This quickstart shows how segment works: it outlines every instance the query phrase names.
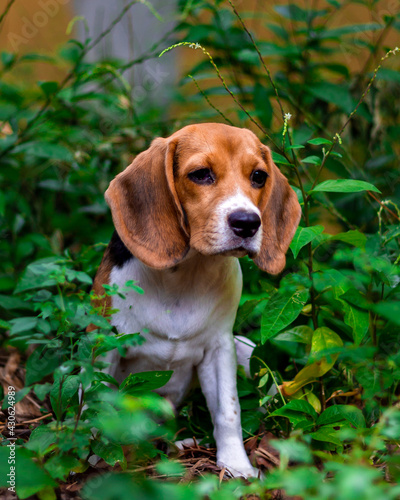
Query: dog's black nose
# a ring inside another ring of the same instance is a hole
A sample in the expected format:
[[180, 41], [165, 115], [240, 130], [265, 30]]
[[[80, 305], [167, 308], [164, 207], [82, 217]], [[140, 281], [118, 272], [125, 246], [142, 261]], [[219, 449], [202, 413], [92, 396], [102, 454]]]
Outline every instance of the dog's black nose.
[[253, 237], [256, 233], [261, 224], [261, 220], [258, 214], [254, 212], [237, 211], [232, 213], [228, 217], [228, 221], [229, 225], [235, 234], [240, 237], [243, 238]]

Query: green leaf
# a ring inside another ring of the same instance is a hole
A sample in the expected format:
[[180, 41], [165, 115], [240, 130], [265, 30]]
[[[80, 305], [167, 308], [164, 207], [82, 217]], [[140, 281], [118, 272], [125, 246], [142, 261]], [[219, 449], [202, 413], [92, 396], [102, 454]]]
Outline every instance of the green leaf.
[[266, 385], [270, 376], [269, 372], [266, 373], [266, 374], [261, 377], [259, 383], [257, 387], [260, 388], [261, 388]]
[[36, 384], [34, 387], [34, 392], [39, 400], [39, 401], [43, 401], [45, 397], [50, 391], [52, 387], [52, 384], [50, 383], [46, 383], [42, 384]]
[[239, 307], [238, 312], [236, 317], [234, 331], [236, 331], [242, 327], [247, 321], [249, 317], [250, 317], [254, 310], [261, 301], [261, 299], [250, 299], [252, 300], [247, 300], [244, 304]]
[[313, 420], [316, 420], [318, 416], [317, 412], [314, 409], [307, 401], [301, 400], [292, 400], [287, 403], [284, 408], [290, 409], [292, 411], [296, 411], [304, 413], [312, 417]]
[[369, 315], [367, 312], [359, 310], [353, 307], [346, 301], [342, 299], [343, 294], [353, 287], [352, 283], [345, 275], [334, 269], [315, 274], [315, 281], [314, 281], [317, 291], [322, 292], [327, 289], [331, 289], [335, 298], [340, 304], [340, 309], [344, 314], [344, 321], [352, 330], [353, 338], [356, 345], [359, 345], [365, 336], [369, 326]]
[[372, 310], [397, 325], [400, 325], [400, 302], [390, 301], [384, 301], [386, 302], [381, 302], [373, 306], [372, 305]]
[[11, 324], [8, 322], [2, 319], [0, 319], [0, 329], [4, 329], [7, 330], [11, 328]]
[[60, 377], [56, 379], [50, 392], [50, 399], [52, 407], [58, 419], [60, 419], [63, 412], [71, 402], [75, 399], [77, 403], [79, 383], [80, 385], [80, 379], [78, 375], [69, 375], [63, 379]]
[[274, 440], [269, 441], [269, 445], [271, 445], [279, 451], [281, 458], [286, 456], [287, 460], [292, 460], [297, 463], [312, 463], [313, 460], [311, 451], [308, 445], [300, 441], [294, 439], [290, 439]]
[[272, 154], [272, 159], [276, 164], [291, 165], [289, 161], [283, 156], [276, 152], [272, 151], [271, 156]]
[[349, 282], [345, 275], [335, 269], [328, 269], [321, 272], [314, 273], [314, 283], [316, 290], [320, 293], [328, 289], [338, 288], [337, 287], [341, 288], [343, 294], [349, 287]]
[[39, 82], [39, 85], [45, 96], [48, 97], [57, 92], [59, 86], [57, 81], [46, 81], [44, 82]]
[[20, 309], [30, 309], [33, 307], [25, 301], [19, 298], [6, 295], [0, 295], [0, 307], [1, 307], [7, 310]]
[[359, 346], [366, 334], [368, 330], [369, 326], [369, 314], [367, 311], [363, 311], [353, 307], [346, 303], [344, 303], [344, 308], [345, 312], [344, 317], [344, 322], [352, 329], [353, 337], [355, 345]]
[[284, 17], [288, 19], [300, 22], [307, 22], [308, 18], [308, 12], [302, 8], [297, 5], [293, 4], [289, 4], [287, 5], [278, 5], [274, 7], [274, 10]]
[[51, 429], [50, 425], [42, 425], [33, 430], [29, 440], [26, 444], [25, 447], [30, 450], [33, 451], [42, 457], [46, 454], [46, 452], [51, 445], [57, 442], [57, 432]]
[[325, 102], [332, 103], [349, 114], [355, 107], [355, 102], [351, 95], [348, 85], [341, 85], [324, 81], [325, 82], [315, 83], [305, 87], [305, 91], [317, 98]]
[[7, 201], [6, 197], [4, 192], [0, 192], [0, 216], [4, 218], [5, 212]]
[[16, 392], [15, 397], [15, 403], [17, 403], [23, 399], [30, 391], [30, 387], [24, 387], [24, 388]]
[[332, 141], [324, 138], [319, 137], [307, 141], [307, 143], [314, 145], [332, 145]]
[[322, 31], [318, 36], [323, 39], [334, 38], [339, 38], [343, 36], [358, 33], [363, 33], [367, 31], [373, 31], [383, 29], [381, 28], [385, 27], [380, 24], [376, 23], [366, 23], [362, 24], [351, 24], [328, 30]]
[[46, 346], [38, 346], [29, 357], [27, 362], [26, 369], [25, 384], [29, 386], [41, 380], [46, 376], [54, 372], [54, 370], [62, 363], [62, 352], [58, 349], [53, 349]]
[[22, 318], [17, 318], [10, 320], [11, 325], [10, 334], [12, 336], [16, 335], [23, 332], [29, 331], [33, 329], [37, 326], [38, 322], [38, 318], [36, 317], [20, 317]]
[[[16, 491], [18, 498], [25, 499], [39, 492], [47, 487], [54, 487], [58, 485], [40, 466], [33, 458], [31, 452], [21, 447], [16, 446], [15, 464], [16, 468]], [[6, 445], [0, 448], [0, 487], [9, 487], [7, 474], [10, 473], [10, 465], [8, 461], [10, 450]]]
[[94, 379], [97, 380], [103, 381], [109, 384], [111, 384], [117, 387], [119, 387], [119, 383], [117, 381], [114, 377], [107, 373], [101, 372], [96, 372], [94, 375]]
[[355, 230], [351, 230], [346, 232], [330, 236], [328, 240], [335, 240], [342, 241], [349, 244], [353, 245], [359, 248], [365, 248], [366, 243], [367, 239], [365, 235], [359, 231]]
[[376, 76], [376, 79], [386, 81], [400, 83], [400, 72], [397, 70], [390, 69], [386, 68], [380, 68], [380, 69]]
[[309, 156], [301, 160], [304, 163], [312, 164], [317, 165], [321, 165], [322, 160], [321, 159], [320, 157], [313, 155], [311, 156]]
[[261, 340], [263, 344], [269, 339], [273, 337], [297, 318], [305, 304], [310, 293], [305, 289], [295, 290], [296, 291], [288, 290], [281, 292], [276, 292], [267, 302], [264, 310], [262, 314], [261, 325]]
[[350, 288], [343, 294], [339, 296], [340, 300], [344, 300], [350, 304], [354, 306], [362, 309], [369, 310], [371, 307], [371, 305], [367, 300], [365, 295], [360, 293], [359, 291], [354, 288]]
[[[54, 479], [62, 481], [65, 481], [70, 473], [76, 468], [80, 466], [80, 461], [75, 457], [59, 453], [54, 455], [47, 459], [44, 465], [45, 469], [51, 476]], [[47, 498], [43, 498], [41, 493], [40, 497], [39, 495], [40, 500], [47, 500]], [[58, 497], [54, 497], [55, 499]]]
[[107, 438], [102, 437], [102, 438], [94, 440], [91, 445], [93, 452], [104, 460], [108, 465], [113, 466], [119, 463], [124, 463], [125, 459], [122, 447], [120, 444], [113, 443], [106, 439]]
[[297, 229], [292, 241], [290, 245], [290, 249], [291, 249], [295, 258], [297, 258], [298, 254], [303, 247], [309, 243], [318, 235], [323, 232], [324, 228], [323, 226], [318, 225], [304, 228], [299, 226]]
[[380, 193], [380, 192], [376, 187], [369, 183], [364, 181], [359, 180], [345, 179], [337, 179], [335, 180], [328, 180], [323, 182], [319, 184], [313, 189], [308, 193], [310, 194], [316, 192], [328, 192], [349, 193], [365, 191], [372, 191]]
[[275, 337], [275, 341], [281, 341], [296, 342], [303, 343], [308, 345], [311, 344], [313, 334], [313, 330], [309, 326], [301, 325], [302, 326], [297, 326], [290, 329], [284, 332], [279, 334]]
[[[139, 295], [143, 295], [144, 294], [144, 290], [136, 284], [136, 282], [132, 280], [127, 280], [122, 290], [124, 292], [128, 292], [129, 290], [133, 290], [139, 294]], [[91, 279], [90, 276], [89, 279]]]
[[121, 383], [120, 388], [121, 393], [124, 394], [136, 395], [157, 389], [163, 386], [168, 382], [172, 375], [173, 371], [169, 370], [170, 371], [155, 371], [141, 372], [133, 374], [132, 373]]
[[311, 388], [306, 388], [308, 389], [301, 389], [294, 393], [287, 396], [290, 400], [298, 400], [307, 401], [314, 409], [318, 414], [321, 412], [321, 403], [317, 396], [309, 389]]
[[291, 185], [290, 184], [291, 189], [295, 192], [298, 199], [300, 205], [304, 205], [304, 201], [302, 192], [298, 187]]
[[60, 269], [59, 265], [60, 259], [55, 257], [43, 259], [29, 264], [18, 283], [14, 292], [16, 294], [25, 291], [37, 288], [43, 288], [57, 284], [57, 282], [51, 275]]
[[338, 431], [337, 431], [331, 427], [323, 427], [316, 431], [317, 432], [309, 433], [313, 440], [314, 439], [318, 441], [326, 442], [331, 443], [340, 447], [342, 447], [343, 446], [341, 441], [339, 437]]
[[93, 281], [91, 277], [86, 273], [81, 271], [71, 270], [73, 269], [67, 269], [66, 272], [66, 276], [68, 280], [72, 282], [72, 281], [76, 280], [81, 283], [85, 284], [92, 285]]
[[294, 44], [286, 43], [282, 45], [278, 45], [277, 43], [262, 41], [258, 43], [258, 47], [262, 56], [267, 56], [266, 57], [270, 56], [285, 57], [297, 58], [302, 54], [298, 46]]
[[355, 406], [347, 405], [333, 405], [325, 410], [318, 418], [317, 425], [321, 426], [336, 423], [345, 420], [357, 428], [365, 428], [366, 424], [365, 419], [361, 410]]
[[314, 409], [307, 401], [294, 399], [290, 401], [284, 406], [272, 412], [268, 417], [282, 416], [288, 418], [293, 425], [295, 425], [304, 420], [310, 417], [312, 421], [316, 420], [318, 416], [317, 412]]

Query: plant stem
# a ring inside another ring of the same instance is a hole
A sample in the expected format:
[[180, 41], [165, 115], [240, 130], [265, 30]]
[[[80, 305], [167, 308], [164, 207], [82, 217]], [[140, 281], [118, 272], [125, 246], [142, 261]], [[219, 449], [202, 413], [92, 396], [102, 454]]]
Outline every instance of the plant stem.
[[15, 1], [16, 0], [9, 0], [9, 2], [6, 6], [4, 11], [3, 12], [0, 16], [0, 25], [1, 25], [4, 19], [8, 13], [11, 7]]
[[259, 49], [254, 40], [253, 36], [247, 28], [245, 24], [240, 15], [236, 9], [232, 1], [228, 0], [229, 4], [231, 5], [232, 9], [236, 16], [239, 20], [244, 30], [249, 37], [257, 53], [260, 61], [263, 67], [274, 90], [279, 107], [282, 115], [283, 120], [285, 114], [283, 108], [277, 88], [273, 80], [270, 72], [268, 68], [265, 64], [263, 58]]
[[81, 396], [79, 404], [77, 416], [74, 427], [73, 434], [73, 436], [76, 432], [79, 422], [82, 412], [84, 404], [84, 397], [85, 391], [83, 387], [82, 386], [81, 392]]
[[281, 398], [284, 405], [286, 405], [286, 401], [282, 393], [273, 373], [266, 363], [260, 358], [256, 356], [251, 356], [255, 359], [259, 360], [264, 366], [268, 372], [271, 376], [276, 387], [278, 392], [279, 392]]
[[224, 120], [232, 126], [234, 126], [233, 122], [227, 117], [226, 117], [224, 113], [220, 110], [213, 104], [205, 93], [200, 87], [197, 81], [193, 76], [189, 74], [188, 77], [192, 79], [198, 90], [202, 95], [208, 104], [217, 112], [221, 115]]

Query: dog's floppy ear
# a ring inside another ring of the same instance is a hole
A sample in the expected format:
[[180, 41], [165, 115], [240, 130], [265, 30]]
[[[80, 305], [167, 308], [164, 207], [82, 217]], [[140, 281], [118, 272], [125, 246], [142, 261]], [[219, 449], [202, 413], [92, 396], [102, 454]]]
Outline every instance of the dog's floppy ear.
[[118, 234], [123, 242], [130, 252], [148, 266], [160, 269], [171, 267], [181, 261], [188, 251], [188, 236], [184, 228], [184, 215], [176, 193], [173, 175], [173, 166], [176, 141], [161, 138], [153, 141], [149, 149], [139, 154], [131, 164], [111, 182], [105, 194], [106, 200], [111, 209], [113, 221]]
[[270, 191], [265, 205], [262, 210], [262, 227], [263, 235], [260, 253], [253, 260], [259, 268], [271, 274], [278, 274], [283, 270], [286, 262], [285, 254], [288, 249], [299, 223], [301, 215], [301, 208], [296, 196], [295, 192], [291, 189], [287, 180], [272, 161], [270, 150], [267, 146], [262, 146], [262, 153], [265, 161], [269, 168], [270, 176], [267, 181]]

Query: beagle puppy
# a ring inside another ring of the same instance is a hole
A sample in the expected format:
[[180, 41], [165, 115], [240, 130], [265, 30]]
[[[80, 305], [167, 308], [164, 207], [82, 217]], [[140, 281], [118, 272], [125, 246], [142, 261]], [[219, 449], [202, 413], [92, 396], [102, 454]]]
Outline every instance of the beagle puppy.
[[139, 346], [130, 347], [124, 359], [112, 351], [110, 373], [121, 382], [129, 373], [154, 370], [174, 370], [168, 383], [157, 391], [177, 405], [183, 400], [196, 370], [213, 422], [218, 465], [227, 468], [233, 476], [257, 476], [258, 472], [250, 463], [244, 448], [236, 383], [237, 358], [232, 330], [242, 290], [242, 276], [238, 258], [248, 254], [260, 269], [272, 274], [280, 273], [285, 265], [285, 255], [299, 222], [301, 211], [296, 195], [273, 162], [269, 148], [263, 145], [251, 131], [216, 123], [205, 123], [185, 127], [167, 138], [154, 139], [149, 149], [139, 154], [129, 166], [112, 181], [105, 194], [116, 230], [106, 251], [94, 282], [94, 292], [103, 294], [102, 284], [116, 284], [121, 287], [129, 280], [134, 280], [144, 291], [143, 296], [129, 290], [124, 300], [117, 295], [105, 299], [104, 307], [118, 310], [109, 319], [120, 333], [142, 332], [146, 342]]

